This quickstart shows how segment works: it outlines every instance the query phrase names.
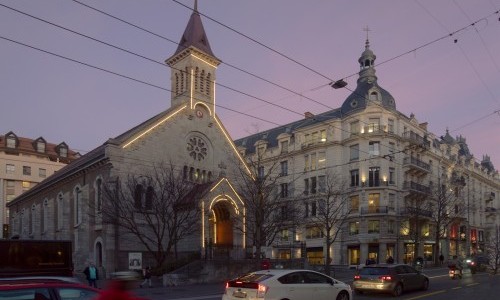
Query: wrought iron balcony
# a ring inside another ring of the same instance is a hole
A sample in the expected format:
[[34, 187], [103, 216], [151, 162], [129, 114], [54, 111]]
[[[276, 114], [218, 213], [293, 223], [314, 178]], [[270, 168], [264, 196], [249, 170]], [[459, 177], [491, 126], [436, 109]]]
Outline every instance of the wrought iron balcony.
[[403, 161], [403, 166], [407, 168], [407, 172], [410, 173], [417, 175], [423, 175], [428, 174], [431, 170], [430, 164], [424, 162], [414, 157], [409, 156], [411, 157], [405, 157]]
[[408, 191], [410, 194], [410, 196], [428, 196], [431, 194], [431, 190], [429, 186], [427, 186], [411, 181], [405, 181], [403, 184], [403, 189]]
[[371, 206], [367, 207], [361, 207], [361, 211], [360, 213], [361, 215], [374, 214], [387, 214], [389, 210], [390, 209], [386, 206]]
[[415, 207], [405, 207], [401, 209], [400, 213], [403, 215], [411, 217], [423, 216], [424, 217], [432, 217], [433, 214], [432, 211], [419, 208]]
[[403, 133], [402, 137], [408, 142], [412, 145], [414, 145], [420, 147], [424, 149], [429, 149], [430, 147], [430, 141], [426, 138], [428, 137], [423, 137], [412, 131], [408, 131]]

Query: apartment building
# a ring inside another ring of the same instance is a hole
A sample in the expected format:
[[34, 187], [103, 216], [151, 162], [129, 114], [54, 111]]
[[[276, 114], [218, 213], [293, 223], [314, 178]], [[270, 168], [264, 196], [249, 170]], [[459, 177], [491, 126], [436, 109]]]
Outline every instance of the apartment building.
[[[367, 259], [383, 262], [390, 256], [397, 262], [412, 262], [418, 255], [428, 261], [435, 261], [436, 256], [467, 255], [484, 252], [488, 237], [500, 223], [498, 212], [500, 208], [500, 176], [486, 154], [480, 160], [471, 154], [463, 136], [453, 137], [448, 132], [440, 136], [429, 131], [427, 123], [418, 121], [413, 113], [408, 116], [397, 110], [395, 98], [379, 85], [374, 66], [376, 57], [367, 40], [359, 61], [360, 69], [356, 89], [346, 98], [341, 107], [317, 115], [307, 112], [301, 120], [240, 139], [235, 142], [241, 153], [251, 161], [256, 161], [257, 156], [263, 157], [263, 168], [278, 165], [279, 187], [284, 201], [298, 201], [303, 212], [301, 225], [283, 229], [273, 243], [272, 256], [276, 258], [288, 258], [307, 257], [311, 264], [323, 264], [328, 250], [333, 264], [357, 265], [365, 263]], [[326, 249], [324, 233], [317, 226], [318, 207], [325, 196], [326, 181], [333, 173], [338, 182], [347, 184], [343, 191], [345, 205], [339, 232], [331, 248]], [[334, 89], [338, 83], [331, 83]]]
[[14, 132], [11, 131], [0, 137], [0, 223], [4, 225], [3, 230], [2, 238], [7, 238], [9, 235], [7, 223], [9, 225], [9, 211], [5, 205], [24, 192], [41, 182], [78, 157], [79, 154], [69, 149], [66, 143], [53, 144], [48, 142], [42, 137], [35, 139], [26, 138], [17, 136]]

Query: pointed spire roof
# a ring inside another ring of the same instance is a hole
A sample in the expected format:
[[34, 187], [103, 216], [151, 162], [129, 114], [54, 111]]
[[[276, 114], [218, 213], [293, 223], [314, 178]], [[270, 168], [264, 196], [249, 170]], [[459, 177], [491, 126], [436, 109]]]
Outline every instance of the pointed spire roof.
[[188, 23], [179, 43], [179, 45], [174, 55], [174, 56], [179, 53], [183, 51], [183, 50], [192, 46], [214, 57], [215, 57], [212, 51], [199, 14], [197, 8], [197, 1], [195, 1], [193, 12]]

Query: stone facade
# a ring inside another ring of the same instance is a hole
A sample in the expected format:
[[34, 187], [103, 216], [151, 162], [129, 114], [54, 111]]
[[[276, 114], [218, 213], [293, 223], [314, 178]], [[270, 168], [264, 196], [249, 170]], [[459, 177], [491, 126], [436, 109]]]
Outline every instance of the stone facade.
[[[304, 119], [237, 140], [240, 152], [253, 161], [261, 154], [269, 168], [278, 160], [287, 167], [286, 175], [281, 173], [277, 184], [287, 184], [289, 190], [283, 201], [298, 201], [303, 208], [304, 220], [301, 226], [285, 229], [267, 252], [274, 258], [290, 258], [307, 257], [310, 264], [324, 264], [327, 250], [332, 253], [332, 264], [354, 265], [363, 264], [369, 258], [383, 263], [391, 255], [397, 262], [412, 262], [418, 255], [430, 260], [436, 257], [435, 222], [436, 194], [440, 187], [445, 187], [453, 204], [446, 208], [452, 216], [438, 242], [440, 251], [445, 257], [457, 254], [463, 256], [484, 251], [487, 238], [500, 223], [500, 176], [486, 156], [478, 163], [470, 152], [463, 137], [452, 138], [449, 134], [439, 137], [427, 129], [427, 123], [420, 123], [413, 114], [407, 116], [396, 109], [395, 99], [378, 84], [374, 63], [376, 56], [370, 48], [368, 40], [359, 60], [360, 70], [356, 88], [340, 108], [316, 115], [306, 112]], [[348, 187], [344, 189], [345, 201], [349, 202], [345, 209], [346, 219], [333, 246], [328, 250], [325, 246], [325, 239], [310, 230], [316, 220], [318, 201], [325, 197], [324, 187], [327, 176], [332, 173], [337, 174], [339, 182], [346, 182]], [[414, 230], [419, 233], [413, 237], [407, 224], [418, 224]]]

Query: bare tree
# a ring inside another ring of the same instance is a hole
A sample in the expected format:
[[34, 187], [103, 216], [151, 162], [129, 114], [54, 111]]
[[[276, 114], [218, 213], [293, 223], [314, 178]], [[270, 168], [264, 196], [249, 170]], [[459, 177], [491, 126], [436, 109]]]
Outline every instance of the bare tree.
[[487, 237], [486, 244], [486, 252], [489, 259], [489, 267], [491, 268], [493, 275], [497, 274], [500, 263], [500, 226], [495, 226], [495, 228], [494, 232], [490, 232], [489, 236]]
[[167, 165], [162, 163], [154, 167], [145, 174], [130, 174], [124, 179], [118, 178], [113, 182], [108, 182], [103, 191], [104, 201], [101, 211], [103, 223], [114, 225], [121, 232], [134, 236], [135, 240], [146, 248], [154, 258], [158, 267], [163, 265], [167, 256], [175, 247], [179, 241], [199, 231], [199, 226], [192, 226], [200, 221], [201, 210], [199, 206], [199, 195], [197, 185], [183, 179], [183, 175], [174, 169], [173, 164]]
[[315, 198], [317, 199], [317, 206], [316, 213], [311, 215], [310, 220], [312, 221], [307, 226], [315, 226], [320, 230], [325, 241], [326, 251], [326, 258], [324, 262], [324, 268], [325, 274], [330, 275], [330, 267], [331, 257], [329, 249], [336, 240], [343, 227], [349, 213], [348, 208], [348, 202], [346, 198], [347, 192], [347, 184], [344, 179], [336, 174], [327, 172], [325, 176], [319, 179], [318, 186], [318, 193]]
[[280, 231], [285, 228], [294, 227], [297, 221], [298, 210], [296, 202], [291, 200], [293, 192], [293, 182], [286, 182], [286, 169], [284, 170], [280, 159], [275, 157], [271, 160], [263, 160], [263, 153], [258, 153], [251, 157], [247, 157], [247, 165], [248, 169], [242, 166], [238, 169], [240, 173], [237, 181], [238, 191], [245, 201], [246, 215], [246, 227], [238, 226], [238, 229], [246, 232], [251, 244], [255, 247], [255, 257], [261, 258], [262, 247], [271, 245]]
[[463, 177], [459, 179], [452, 177], [448, 184], [438, 181], [438, 185], [431, 189], [431, 196], [428, 202], [428, 210], [432, 212], [431, 219], [435, 227], [434, 234], [435, 245], [434, 250], [434, 261], [435, 265], [439, 265], [439, 257], [441, 254], [441, 249], [439, 248], [440, 240], [444, 238], [450, 225], [463, 215], [465, 209], [460, 196], [465, 184]]

